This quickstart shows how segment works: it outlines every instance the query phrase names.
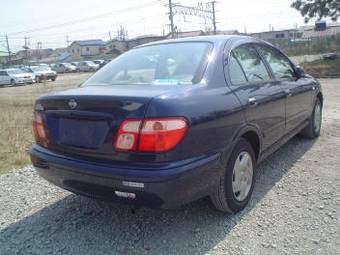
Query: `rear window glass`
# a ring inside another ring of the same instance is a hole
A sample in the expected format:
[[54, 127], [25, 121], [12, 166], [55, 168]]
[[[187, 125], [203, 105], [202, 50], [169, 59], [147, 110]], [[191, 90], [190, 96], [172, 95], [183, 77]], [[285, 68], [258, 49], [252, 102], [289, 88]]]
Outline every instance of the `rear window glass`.
[[241, 46], [232, 51], [235, 57], [238, 61], [242, 67], [244, 72], [246, 75], [248, 81], [251, 82], [265, 81], [270, 79], [269, 73], [268, 73], [264, 64], [254, 48], [248, 45], [244, 45], [246, 46]]
[[10, 74], [21, 74], [25, 72], [19, 69], [9, 69], [6, 71]]
[[203, 42], [192, 42], [188, 43], [176, 43], [162, 44], [142, 47], [131, 50], [112, 61], [85, 82], [84, 86], [91, 85], [184, 85], [196, 83], [195, 76], [200, 70], [205, 61], [210, 44]]

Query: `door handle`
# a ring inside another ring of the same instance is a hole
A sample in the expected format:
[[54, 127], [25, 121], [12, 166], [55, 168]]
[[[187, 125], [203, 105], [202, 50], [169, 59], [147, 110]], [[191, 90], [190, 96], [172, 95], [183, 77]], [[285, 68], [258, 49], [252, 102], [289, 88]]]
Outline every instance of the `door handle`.
[[250, 105], [255, 106], [258, 104], [256, 98], [254, 97], [250, 97], [252, 98], [248, 98], [248, 101]]
[[291, 89], [286, 89], [285, 91], [286, 97], [288, 97], [292, 96], [292, 94]]

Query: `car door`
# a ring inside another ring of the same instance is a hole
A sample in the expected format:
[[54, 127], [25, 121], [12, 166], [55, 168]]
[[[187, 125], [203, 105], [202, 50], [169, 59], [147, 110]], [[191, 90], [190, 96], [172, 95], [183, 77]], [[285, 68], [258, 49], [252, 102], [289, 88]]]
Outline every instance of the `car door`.
[[63, 64], [61, 64], [61, 70], [63, 73], [67, 72], [67, 69], [65, 65]]
[[79, 69], [80, 71], [84, 71], [84, 64], [82, 61], [79, 65]]
[[3, 85], [4, 83], [4, 74], [5, 72], [0, 70], [0, 84]]
[[5, 75], [4, 78], [5, 84], [11, 84], [12, 77], [11, 79], [11, 77], [7, 71], [5, 71]]
[[229, 78], [234, 92], [239, 99], [245, 110], [245, 116], [248, 124], [258, 127], [263, 137], [262, 148], [264, 150], [273, 144], [284, 135], [285, 121], [285, 96], [284, 92], [278, 83], [273, 80], [271, 74], [258, 53], [252, 44], [244, 44], [232, 50], [228, 60], [229, 70]]
[[61, 72], [60, 68], [60, 64], [56, 64], [54, 67], [55, 71], [59, 73], [60, 72]]
[[9, 85], [11, 81], [11, 79], [7, 72], [8, 71], [0, 71], [0, 83], [3, 85]]
[[285, 112], [286, 110], [286, 123], [285, 134], [300, 126], [310, 115], [312, 106], [312, 92], [315, 85], [309, 78], [305, 77], [298, 78], [296, 77], [293, 65], [289, 59], [277, 49], [267, 45], [256, 45], [259, 52], [268, 64], [275, 78], [280, 84], [286, 95]]

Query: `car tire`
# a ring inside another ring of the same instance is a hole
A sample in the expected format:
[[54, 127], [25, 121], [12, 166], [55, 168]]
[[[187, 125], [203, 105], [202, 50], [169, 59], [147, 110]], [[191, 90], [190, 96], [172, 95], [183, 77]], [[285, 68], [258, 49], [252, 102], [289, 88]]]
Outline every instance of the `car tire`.
[[11, 79], [10, 84], [11, 86], [15, 86], [16, 84], [14, 79]]
[[[225, 171], [220, 178], [219, 183], [215, 189], [214, 193], [210, 196], [212, 203], [217, 210], [228, 213], [235, 213], [241, 211], [246, 206], [250, 199], [253, 191], [255, 180], [255, 165], [256, 163], [254, 151], [250, 144], [244, 138], [240, 138], [236, 144], [228, 160]], [[242, 177], [242, 183], [240, 183], [240, 177]], [[240, 168], [246, 167], [246, 170]], [[244, 161], [241, 166], [241, 161]], [[236, 175], [240, 176], [237, 179]], [[242, 189], [242, 191], [237, 191]]]
[[322, 121], [322, 104], [319, 98], [317, 98], [317, 99], [314, 106], [312, 114], [309, 119], [308, 125], [300, 132], [301, 135], [305, 137], [310, 139], [314, 139], [320, 136], [321, 127]]
[[50, 79], [53, 81], [56, 81], [56, 77]]

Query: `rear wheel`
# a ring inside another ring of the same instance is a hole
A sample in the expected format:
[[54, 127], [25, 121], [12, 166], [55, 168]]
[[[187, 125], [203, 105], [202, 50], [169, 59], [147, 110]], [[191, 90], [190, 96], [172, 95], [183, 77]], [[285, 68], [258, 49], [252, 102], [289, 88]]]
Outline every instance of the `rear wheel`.
[[321, 99], [317, 99], [313, 109], [313, 112], [309, 120], [309, 122], [308, 124], [301, 132], [302, 135], [308, 138], [313, 139], [319, 136], [320, 135], [322, 120], [322, 104], [320, 100]]
[[234, 213], [243, 209], [247, 204], [250, 199], [254, 187], [255, 175], [254, 166], [255, 168], [255, 154], [250, 144], [245, 139], [241, 138], [237, 143], [231, 154], [224, 174], [221, 176], [219, 184], [215, 191], [211, 196], [211, 200], [216, 209], [225, 212]]

